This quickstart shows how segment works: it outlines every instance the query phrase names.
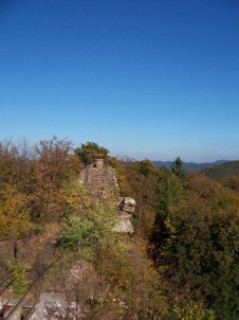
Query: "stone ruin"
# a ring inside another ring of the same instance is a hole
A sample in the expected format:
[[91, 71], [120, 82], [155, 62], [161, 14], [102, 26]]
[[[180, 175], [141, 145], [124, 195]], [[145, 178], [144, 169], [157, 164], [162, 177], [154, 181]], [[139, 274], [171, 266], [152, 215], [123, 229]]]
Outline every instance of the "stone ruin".
[[119, 188], [117, 178], [116, 178], [114, 169], [107, 165], [105, 163], [104, 159], [97, 159], [94, 164], [89, 165], [80, 173], [79, 180], [80, 183], [85, 185], [89, 190], [94, 191], [97, 197], [100, 198], [107, 195], [109, 196], [113, 196], [118, 195], [119, 191]]
[[133, 233], [134, 231], [131, 221], [132, 213], [135, 213], [136, 203], [134, 199], [129, 197], [123, 197], [119, 198], [119, 196], [120, 191], [117, 178], [116, 177], [115, 170], [109, 166], [105, 163], [104, 159], [97, 159], [94, 164], [89, 165], [80, 173], [79, 180], [80, 183], [85, 185], [88, 189], [92, 191], [97, 199], [99, 199], [105, 196], [113, 197], [115, 199], [120, 198], [118, 199], [116, 212], [119, 221], [113, 230], [113, 231], [125, 233]]

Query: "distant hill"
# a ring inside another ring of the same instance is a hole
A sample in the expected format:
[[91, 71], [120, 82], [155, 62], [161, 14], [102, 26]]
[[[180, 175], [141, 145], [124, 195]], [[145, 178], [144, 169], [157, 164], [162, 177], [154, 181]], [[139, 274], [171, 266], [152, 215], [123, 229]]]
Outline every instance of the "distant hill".
[[[227, 160], [217, 160], [219, 161], [203, 163], [185, 162], [183, 164], [184, 169], [188, 172], [198, 171], [203, 169], [205, 168], [209, 168], [222, 164], [227, 163]], [[173, 162], [174, 161], [153, 161], [154, 164], [159, 168], [163, 167], [170, 168]]]
[[209, 168], [203, 169], [202, 172], [203, 173], [210, 178], [217, 180], [219, 180], [225, 177], [232, 176], [239, 176], [239, 160], [235, 161], [229, 161], [219, 165]]

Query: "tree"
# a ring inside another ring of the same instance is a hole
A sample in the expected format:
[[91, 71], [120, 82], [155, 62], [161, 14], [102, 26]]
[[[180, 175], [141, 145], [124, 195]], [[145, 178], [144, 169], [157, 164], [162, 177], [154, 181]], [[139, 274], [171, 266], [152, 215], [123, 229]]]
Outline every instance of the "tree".
[[202, 303], [198, 303], [191, 301], [189, 303], [181, 305], [177, 305], [173, 306], [170, 319], [171, 320], [215, 320], [215, 316], [213, 311], [211, 310], [206, 309], [204, 305]]
[[156, 214], [154, 226], [152, 234], [152, 239], [154, 243], [157, 247], [163, 247], [165, 240], [169, 238], [171, 233], [175, 232], [172, 221], [176, 218], [176, 210], [183, 199], [183, 189], [182, 185], [179, 180], [169, 169], [163, 168], [160, 173], [158, 180], [157, 191], [158, 196], [155, 204], [156, 210]]
[[70, 153], [72, 149], [70, 140], [58, 140], [55, 136], [50, 140], [44, 140], [35, 145], [35, 151], [34, 182], [32, 194], [32, 216], [35, 222], [42, 222], [45, 218], [50, 219], [54, 216], [61, 216], [64, 212], [63, 208], [65, 203], [66, 185], [71, 189], [72, 182], [76, 179], [79, 165], [79, 160], [75, 161], [75, 156]]
[[2, 190], [6, 187], [4, 186], [9, 184], [14, 185], [16, 189], [20, 192], [29, 194], [31, 192], [31, 188], [33, 181], [33, 162], [31, 156], [30, 148], [25, 140], [18, 141], [18, 143], [14, 143], [9, 140], [0, 142], [0, 187]]
[[150, 176], [151, 175], [156, 175], [158, 173], [158, 169], [150, 160], [146, 159], [142, 161], [140, 161], [138, 162], [139, 170], [140, 173], [146, 177]]
[[183, 167], [183, 162], [180, 157], [177, 157], [173, 163], [172, 162], [172, 166], [171, 168], [173, 173], [181, 180], [185, 180], [186, 176], [186, 172]]
[[5, 189], [0, 191], [0, 240], [2, 240], [10, 237], [16, 239], [31, 229], [32, 225], [30, 221], [30, 204], [29, 197], [17, 191], [15, 187], [9, 184], [9, 185], [5, 186]]
[[71, 150], [71, 142], [66, 140], [58, 140], [55, 136], [50, 140], [43, 140], [39, 142], [39, 143], [35, 145], [35, 149], [36, 157], [38, 161], [38, 165], [36, 169], [37, 178], [41, 180], [46, 188], [48, 188], [50, 194], [53, 194], [55, 189], [59, 186], [67, 175], [66, 168], [69, 161], [67, 162], [70, 158], [69, 153]]
[[67, 249], [74, 251], [78, 251], [86, 255], [85, 258], [89, 258], [93, 260], [103, 251], [108, 247], [108, 244], [114, 237], [112, 230], [116, 223], [116, 219], [115, 210], [113, 206], [105, 204], [96, 203], [93, 208], [91, 208], [86, 212], [88, 213], [81, 216], [75, 215], [69, 217], [69, 223], [70, 227], [63, 232], [61, 237], [62, 245]]
[[79, 147], [74, 150], [75, 154], [79, 156], [80, 160], [86, 165], [94, 163], [94, 162], [97, 158], [100, 159], [106, 159], [108, 155], [109, 152], [110, 151], [105, 148], [101, 146], [94, 142], [88, 142], [84, 144], [81, 144], [81, 147]]
[[217, 319], [232, 320], [238, 319], [239, 315], [239, 301], [238, 284], [239, 274], [238, 263], [239, 241], [238, 228], [239, 230], [239, 216], [238, 212], [239, 200], [235, 193], [225, 189], [218, 183], [211, 181], [205, 177], [197, 175], [192, 175], [186, 199], [174, 213], [174, 219], [171, 219], [171, 229], [176, 231], [170, 234], [166, 241], [163, 249], [163, 253], [170, 258], [171, 264], [174, 274], [171, 280], [174, 287], [176, 283], [180, 286], [187, 285], [192, 299], [203, 299], [207, 307], [214, 310], [216, 315]]

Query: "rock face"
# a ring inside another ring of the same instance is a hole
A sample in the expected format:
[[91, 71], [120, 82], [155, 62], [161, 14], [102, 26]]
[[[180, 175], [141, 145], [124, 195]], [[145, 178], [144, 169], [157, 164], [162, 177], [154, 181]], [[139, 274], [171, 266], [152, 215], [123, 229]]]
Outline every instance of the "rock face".
[[118, 223], [113, 230], [117, 232], [126, 233], [133, 233], [134, 231], [131, 221], [131, 214], [135, 212], [136, 208], [136, 202], [133, 198], [127, 197], [121, 197], [118, 202], [117, 205], [119, 222]]
[[[65, 293], [51, 291], [49, 292], [41, 292], [38, 302], [35, 307], [35, 311], [29, 320], [35, 320], [42, 319], [46, 320], [67, 319], [72, 320], [85, 318], [85, 314], [76, 300], [72, 301], [69, 301]], [[25, 318], [20, 318], [17, 320], [24, 319]]]
[[119, 194], [119, 188], [117, 179], [115, 175], [115, 170], [107, 165], [106, 166], [103, 159], [97, 159], [95, 164], [92, 164], [86, 167], [80, 174], [79, 178], [79, 182], [85, 185], [85, 186], [91, 190], [94, 190], [99, 197], [108, 195], [110, 196], [114, 196]]
[[[95, 163], [88, 166], [81, 172], [79, 178], [79, 182], [84, 185], [95, 194], [96, 198], [100, 199], [105, 196], [111, 197], [115, 199], [119, 196], [120, 191], [117, 179], [115, 174], [115, 170], [107, 165], [105, 163], [103, 159], [97, 159]], [[117, 208], [116, 213], [119, 221], [113, 230], [114, 231], [124, 233], [133, 233], [134, 231], [131, 221], [131, 214], [135, 212], [136, 203], [134, 199], [129, 197], [120, 197], [117, 204]]]
[[119, 212], [118, 218], [118, 222], [114, 228], [113, 227], [113, 231], [123, 233], [133, 233], [134, 231], [133, 226], [131, 222], [131, 214], [123, 214]]
[[117, 204], [117, 208], [122, 211], [124, 211], [130, 213], [134, 213], [136, 209], [136, 202], [133, 198], [127, 197], [121, 197], [118, 203]]

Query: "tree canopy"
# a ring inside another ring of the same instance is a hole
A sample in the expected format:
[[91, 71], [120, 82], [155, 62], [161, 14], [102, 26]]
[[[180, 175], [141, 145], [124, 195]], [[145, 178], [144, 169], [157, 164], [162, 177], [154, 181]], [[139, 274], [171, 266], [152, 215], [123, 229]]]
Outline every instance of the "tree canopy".
[[110, 151], [105, 148], [101, 146], [94, 142], [89, 142], [89, 141], [80, 145], [82, 146], [77, 148], [74, 151], [76, 155], [78, 155], [82, 162], [86, 165], [94, 163], [95, 160], [98, 159], [106, 159], [108, 155], [109, 152]]
[[[9, 141], [0, 142], [0, 273], [7, 269], [14, 275], [13, 287], [15, 291], [22, 294], [27, 288], [28, 269], [36, 264], [33, 258], [39, 256], [38, 246], [29, 245], [35, 235], [41, 243], [48, 226], [53, 223], [58, 232], [58, 261], [51, 274], [52, 281], [64, 288], [61, 279], [67, 282], [67, 272], [76, 265], [88, 266], [89, 274], [94, 274], [94, 295], [88, 295], [84, 302], [87, 307], [89, 319], [102, 319], [193, 320], [237, 320], [239, 316], [239, 233], [239, 210], [238, 177], [233, 176], [225, 177], [219, 183], [199, 173], [186, 174], [183, 168], [183, 162], [178, 156], [170, 169], [163, 168], [159, 169], [148, 159], [140, 161], [124, 160], [109, 156], [107, 149], [93, 142], [87, 142], [74, 150], [74, 155], [71, 141], [54, 138], [47, 140], [43, 140], [30, 147], [23, 140], [20, 144]], [[134, 224], [135, 234], [129, 236], [116, 233], [113, 229], [117, 219], [116, 203], [106, 197], [96, 201], [87, 188], [78, 182], [78, 175], [85, 165], [93, 163], [97, 158], [107, 159], [109, 165], [113, 167], [120, 187], [121, 195], [133, 197], [137, 204], [137, 210], [132, 219]], [[16, 242], [25, 237], [29, 237], [29, 244], [26, 240], [19, 249]], [[5, 247], [11, 250], [6, 254]], [[28, 258], [30, 250], [33, 256]]]

